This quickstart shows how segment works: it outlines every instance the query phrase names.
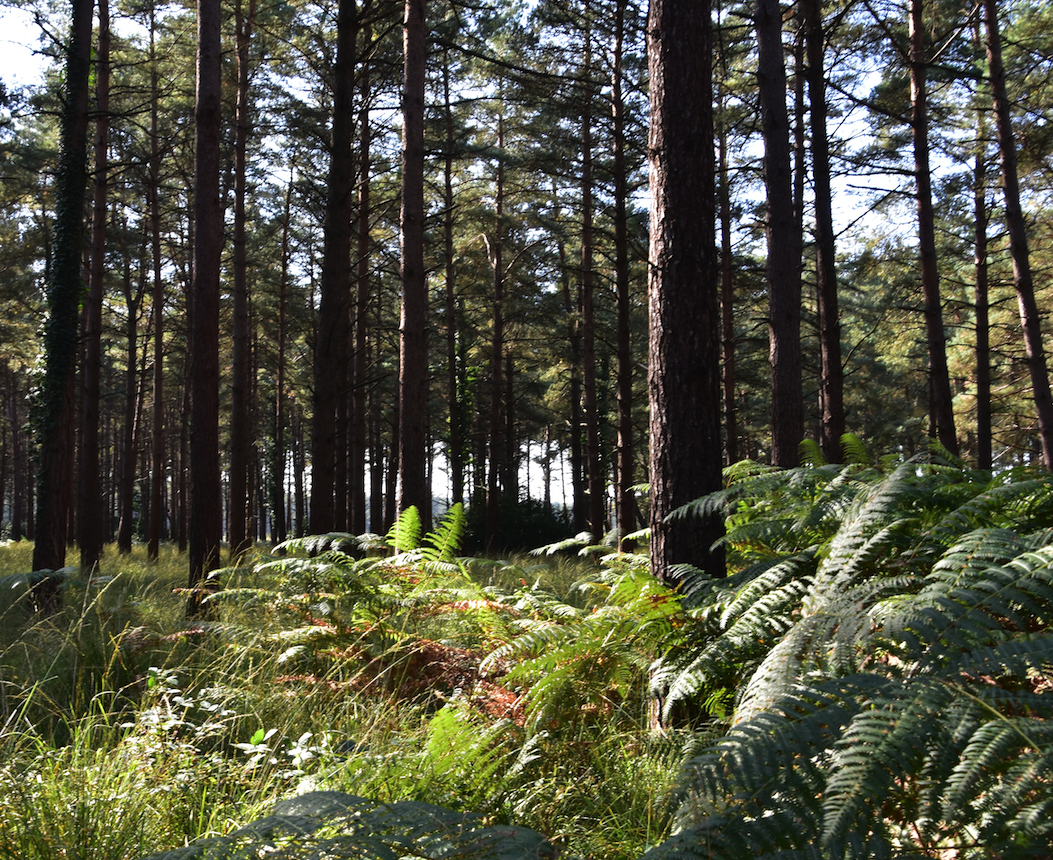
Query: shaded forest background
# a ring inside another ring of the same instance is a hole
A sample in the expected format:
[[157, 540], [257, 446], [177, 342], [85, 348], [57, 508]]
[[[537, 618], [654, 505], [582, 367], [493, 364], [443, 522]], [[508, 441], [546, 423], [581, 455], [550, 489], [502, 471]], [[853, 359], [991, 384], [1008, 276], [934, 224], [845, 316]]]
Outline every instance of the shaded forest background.
[[[425, 26], [423, 223], [414, 243], [426, 276], [427, 386], [424, 408], [399, 414], [400, 318], [405, 294], [403, 4], [380, 1], [324, 3], [238, 1], [221, 7], [221, 134], [217, 154], [223, 221], [207, 238], [221, 241], [218, 365], [224, 535], [233, 549], [310, 532], [385, 532], [397, 515], [401, 443], [414, 423], [435, 509], [466, 501], [475, 546], [535, 546], [578, 531], [632, 533], [646, 524], [647, 432], [648, 86], [643, 7], [627, 0], [482, 6], [430, 3]], [[791, 7], [759, 0], [755, 5], [714, 4], [713, 73], [722, 343], [724, 462], [748, 458], [794, 467], [802, 456], [839, 462], [841, 433], [852, 431], [874, 449], [912, 455], [931, 437], [985, 469], [1043, 461], [1041, 316], [1049, 306], [1053, 10], [1034, 1], [997, 4], [1004, 75], [993, 74], [991, 19], [959, 2], [801, 2]], [[192, 289], [200, 225], [194, 214], [196, 13], [185, 5], [103, 2], [94, 20], [83, 246], [72, 249], [82, 275], [72, 433], [80, 465], [60, 492], [66, 534], [90, 566], [106, 542], [187, 545], [190, 523]], [[48, 427], [43, 330], [49, 285], [68, 245], [56, 232], [59, 124], [70, 45], [68, 11], [37, 5], [43, 52], [54, 59], [43, 86], [3, 90], [0, 172], [0, 508], [6, 538], [34, 537], [41, 429]], [[1019, 245], [1004, 197], [1007, 141], [1012, 143], [1035, 307], [1022, 289]], [[1007, 113], [993, 110], [1001, 80]]]

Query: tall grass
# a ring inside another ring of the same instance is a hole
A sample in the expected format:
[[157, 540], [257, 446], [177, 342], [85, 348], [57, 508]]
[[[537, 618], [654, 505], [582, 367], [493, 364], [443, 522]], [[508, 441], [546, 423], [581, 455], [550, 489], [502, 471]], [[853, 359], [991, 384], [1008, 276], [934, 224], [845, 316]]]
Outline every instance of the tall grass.
[[[669, 740], [649, 742], [643, 714], [636, 729], [582, 723], [572, 733], [548, 732], [533, 736], [515, 721], [486, 716], [470, 705], [468, 692], [399, 694], [418, 685], [414, 643], [425, 641], [484, 655], [495, 644], [492, 613], [438, 609], [453, 593], [479, 596], [478, 605], [513, 591], [556, 594], [555, 600], [584, 607], [590, 599], [573, 584], [597, 568], [592, 561], [519, 559], [471, 564], [475, 585], [459, 574], [430, 584], [403, 570], [405, 594], [383, 600], [370, 618], [317, 583], [283, 581], [254, 563], [225, 573], [225, 590], [209, 623], [188, 628], [184, 616], [185, 560], [169, 547], [152, 564], [139, 546], [128, 556], [108, 548], [96, 575], [88, 582], [73, 576], [65, 586], [63, 610], [53, 617], [31, 616], [15, 591], [0, 598], [0, 859], [105, 858], [128, 860], [231, 830], [259, 816], [276, 801], [314, 788], [343, 791], [387, 802], [409, 799], [488, 814], [495, 821], [530, 825], [600, 858], [636, 857], [669, 827], [664, 809], [679, 748]], [[25, 543], [0, 545], [0, 575], [28, 570], [31, 546]]]

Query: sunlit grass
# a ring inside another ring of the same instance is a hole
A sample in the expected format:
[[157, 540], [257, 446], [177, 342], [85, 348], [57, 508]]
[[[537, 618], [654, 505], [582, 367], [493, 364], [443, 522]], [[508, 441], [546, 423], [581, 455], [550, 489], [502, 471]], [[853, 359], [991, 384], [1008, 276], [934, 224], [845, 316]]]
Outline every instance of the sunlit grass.
[[[445, 698], [397, 698], [405, 646], [417, 637], [484, 643], [501, 630], [447, 609], [435, 612], [417, 599], [393, 602], [377, 622], [356, 620], [354, 601], [312, 621], [313, 609], [286, 598], [246, 560], [244, 567], [222, 573], [228, 590], [204, 625], [185, 619], [186, 558], [167, 545], [152, 563], [141, 545], [123, 555], [109, 545], [93, 578], [69, 577], [61, 611], [52, 617], [33, 616], [16, 590], [0, 598], [0, 858], [104, 857], [128, 860], [237, 828], [263, 813], [275, 801], [312, 789], [336, 789], [386, 802], [410, 799], [485, 813], [495, 820], [536, 827], [599, 857], [636, 857], [662, 834], [674, 748], [639, 746], [648, 729], [607, 731], [600, 722], [570, 738], [539, 737], [529, 742], [522, 727], [474, 713], [460, 740], [446, 738], [451, 718], [436, 719]], [[479, 561], [468, 568], [480, 588], [545, 589], [570, 602], [585, 602], [573, 585], [597, 570], [589, 559], [524, 556], [500, 562]], [[31, 562], [31, 543], [0, 545], [0, 575], [26, 572]], [[388, 667], [384, 677], [361, 674], [371, 658]]]

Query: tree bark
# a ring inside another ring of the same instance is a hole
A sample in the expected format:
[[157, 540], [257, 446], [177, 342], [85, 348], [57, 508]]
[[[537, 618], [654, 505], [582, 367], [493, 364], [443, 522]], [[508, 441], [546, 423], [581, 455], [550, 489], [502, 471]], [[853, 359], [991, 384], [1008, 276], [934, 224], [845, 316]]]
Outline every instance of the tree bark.
[[800, 461], [800, 445], [804, 436], [800, 334], [801, 304], [801, 235], [798, 227], [794, 203], [789, 121], [786, 103], [786, 75], [783, 55], [781, 10], [778, 0], [756, 0], [755, 21], [758, 45], [758, 89], [761, 106], [766, 200], [765, 230], [767, 242], [766, 276], [769, 293], [770, 368], [772, 391], [772, 464], [781, 467], [797, 466]]
[[[367, 409], [369, 337], [368, 322], [370, 295], [370, 267], [371, 257], [370, 220], [371, 216], [370, 197], [371, 132], [369, 123], [370, 93], [370, 71], [368, 63], [363, 63], [360, 72], [361, 103], [359, 113], [359, 156], [357, 277], [354, 322], [353, 410], [352, 449], [350, 473], [352, 530], [357, 534], [365, 532], [367, 519], [365, 482], [366, 452], [368, 446]], [[363, 38], [367, 45], [371, 35], [371, 29], [367, 26], [363, 30]]]
[[425, 39], [426, 0], [404, 0], [404, 69], [402, 155], [402, 201], [400, 221], [402, 304], [400, 324], [399, 427], [399, 480], [397, 508], [400, 512], [411, 506], [417, 506], [422, 523], [430, 523], [431, 495], [427, 479], [427, 408], [428, 362], [427, 323], [428, 299], [424, 254], [424, 104], [426, 48]]
[[191, 398], [189, 569], [188, 587], [192, 590], [187, 605], [188, 618], [201, 615], [203, 590], [216, 587], [207, 574], [219, 566], [222, 523], [218, 412], [219, 408], [219, 305], [221, 255], [223, 243], [223, 210], [220, 196], [221, 108], [221, 9], [219, 0], [198, 0], [197, 92], [195, 106], [195, 160], [194, 207], [195, 234], [190, 325], [190, 374]]
[[987, 163], [982, 151], [986, 143], [980, 142], [974, 166], [974, 245], [975, 297], [975, 326], [977, 464], [980, 469], [990, 469], [993, 465], [991, 404], [991, 384], [988, 253], [987, 229], [989, 216], [986, 200], [986, 184]]
[[504, 389], [502, 372], [504, 352], [504, 285], [505, 275], [504, 256], [504, 116], [498, 116], [497, 143], [498, 157], [495, 182], [495, 226], [493, 243], [487, 243], [493, 279], [493, 301], [490, 367], [489, 448], [485, 518], [485, 541], [488, 549], [496, 549], [499, 503], [502, 492], [509, 490], [504, 481], [508, 471], [507, 453], [502, 405]]
[[582, 441], [581, 376], [581, 327], [579, 309], [571, 294], [571, 284], [565, 244], [561, 239], [557, 239], [564, 307], [567, 320], [567, 337], [569, 349], [570, 377], [568, 383], [569, 420], [568, 427], [571, 477], [573, 526], [576, 532], [584, 531], [587, 527]]
[[271, 504], [273, 521], [272, 530], [272, 540], [276, 543], [286, 540], [288, 534], [288, 520], [286, 516], [285, 492], [287, 463], [286, 450], [286, 363], [285, 344], [287, 336], [287, 299], [289, 272], [291, 211], [294, 168], [291, 164], [289, 179], [286, 190], [281, 243], [281, 269], [279, 279], [278, 310], [278, 346], [275, 391], [275, 422]]
[[[56, 570], [64, 566], [70, 491], [74, 474], [74, 373], [78, 347], [79, 306], [82, 282], [83, 211], [86, 191], [87, 135], [93, 0], [73, 0], [70, 40], [66, 53], [65, 89], [60, 128], [60, 155], [56, 185], [53, 256], [47, 292], [47, 316], [44, 333], [45, 370], [42, 392], [42, 412], [40, 428], [40, 460], [33, 570]], [[34, 599], [39, 609], [51, 612], [59, 606], [61, 594], [54, 579], [48, 578], [35, 591]]]
[[7, 404], [8, 421], [11, 428], [12, 491], [11, 522], [11, 540], [20, 541], [25, 533], [24, 522], [26, 507], [26, 497], [27, 485], [31, 482], [26, 479], [30, 458], [25, 457], [21, 414], [19, 408], [20, 395], [17, 377], [12, 374], [9, 381]]
[[720, 218], [720, 229], [721, 337], [724, 439], [725, 463], [730, 465], [738, 460], [738, 435], [736, 401], [735, 397], [736, 369], [734, 313], [734, 283], [733, 250], [731, 236], [731, 203], [727, 151], [727, 132], [722, 127], [717, 133], [719, 178], [718, 187]]
[[248, 266], [246, 252], [246, 161], [249, 125], [249, 50], [256, 10], [255, 0], [249, 0], [247, 15], [243, 13], [241, 0], [237, 0], [234, 11], [237, 67], [237, 92], [234, 151], [233, 293], [233, 332], [230, 435], [229, 510], [229, 540], [231, 563], [236, 565], [250, 542], [248, 526], [248, 477], [252, 446], [249, 394], [250, 385], [249, 358], [250, 351]]
[[96, 567], [102, 555], [104, 542], [103, 513], [100, 479], [100, 452], [99, 448], [102, 345], [101, 333], [105, 267], [109, 130], [110, 38], [108, 0], [98, 0], [99, 31], [96, 58], [96, 107], [97, 111], [94, 162], [95, 171], [92, 210], [91, 251], [88, 292], [84, 310], [84, 363], [82, 375], [78, 503], [80, 564], [83, 571], [90, 572]]
[[911, 123], [914, 148], [920, 263], [929, 359], [929, 398], [930, 434], [954, 455], [958, 454], [958, 446], [946, 354], [946, 341], [943, 323], [935, 237], [934, 214], [932, 203], [926, 79], [925, 34], [921, 0], [910, 0], [910, 63], [912, 112]]
[[625, 106], [622, 87], [622, 71], [625, 31], [626, 0], [616, 0], [611, 95], [613, 132], [612, 151], [614, 194], [615, 283], [617, 311], [616, 359], [617, 373], [617, 460], [616, 517], [619, 533], [619, 546], [624, 551], [633, 550], [635, 543], [625, 540], [625, 536], [636, 529], [634, 432], [632, 416], [633, 399], [632, 395], [633, 369], [631, 346], [631, 303], [630, 299], [628, 225], [627, 211], [628, 181], [625, 154]]
[[[585, 41], [582, 74], [584, 80], [582, 98], [581, 150], [582, 154], [581, 183], [582, 215], [580, 295], [581, 330], [583, 350], [582, 372], [588, 489], [589, 528], [597, 542], [605, 535], [605, 474], [601, 466], [597, 385], [595, 318], [595, 284], [593, 234], [592, 106], [593, 90], [591, 83], [591, 29], [587, 24], [584, 34]], [[589, 12], [587, 1], [584, 12], [587, 20]]]
[[664, 581], [675, 581], [674, 564], [691, 564], [713, 576], [725, 575], [724, 549], [713, 545], [724, 533], [722, 515], [709, 513], [699, 524], [671, 523], [668, 518], [672, 510], [721, 487], [719, 326], [715, 235], [715, 190], [713, 132], [711, 6], [707, 0], [652, 0], [648, 19], [651, 124], [649, 138], [652, 207], [651, 212], [648, 292], [650, 362], [648, 375], [650, 398], [651, 557], [654, 573]]
[[820, 447], [827, 462], [838, 462], [842, 459], [841, 439], [846, 429], [843, 395], [843, 375], [841, 350], [835, 238], [834, 233], [829, 142], [826, 122], [827, 110], [824, 64], [825, 45], [820, 0], [800, 0], [806, 44], [806, 75], [808, 87], [815, 217], [815, 242], [820, 363], [819, 405], [820, 409]]
[[460, 394], [458, 382], [458, 361], [456, 271], [453, 236], [454, 230], [453, 161], [455, 145], [453, 115], [451, 105], [450, 72], [448, 49], [443, 50], [443, 79], [445, 142], [443, 167], [444, 213], [445, 322], [446, 330], [446, 383], [449, 414], [448, 441], [448, 457], [451, 485], [451, 504], [464, 503], [464, 449]]
[[123, 555], [131, 552], [134, 529], [134, 492], [136, 472], [136, 443], [138, 438], [137, 421], [140, 410], [139, 378], [137, 373], [138, 355], [138, 318], [142, 297], [133, 287], [130, 252], [125, 247], [124, 256], [123, 289], [127, 314], [125, 322], [126, 362], [124, 373], [125, 394], [119, 481], [119, 514], [117, 539], [118, 551]]
[[153, 400], [151, 454], [153, 476], [148, 539], [148, 558], [155, 561], [159, 556], [162, 513], [162, 492], [166, 476], [164, 411], [163, 332], [164, 289], [162, 276], [160, 201], [160, 143], [158, 127], [160, 94], [156, 52], [154, 10], [150, 10], [150, 59], [151, 73], [150, 143], [148, 206], [149, 210], [153, 272], [152, 312], [153, 316]]
[[314, 356], [314, 410], [312, 435], [310, 531], [318, 535], [336, 529], [336, 492], [345, 489], [337, 486], [338, 454], [339, 429], [337, 423], [340, 402], [347, 394], [343, 390], [348, 360], [350, 283], [350, 252], [352, 205], [352, 112], [356, 25], [354, 0], [340, 0], [337, 15], [337, 51], [334, 72], [334, 95], [331, 145], [324, 230], [325, 234]]
[[987, 55], [1001, 161], [1003, 186], [1006, 206], [1006, 222], [1013, 265], [1014, 280], [1037, 418], [1043, 464], [1047, 470], [1053, 470], [1053, 398], [1051, 394], [1042, 334], [1040, 313], [1036, 301], [1029, 257], [1027, 230], [1021, 205], [1016, 149], [1002, 57], [997, 4], [992, 0], [984, 0], [983, 6], [987, 41]]

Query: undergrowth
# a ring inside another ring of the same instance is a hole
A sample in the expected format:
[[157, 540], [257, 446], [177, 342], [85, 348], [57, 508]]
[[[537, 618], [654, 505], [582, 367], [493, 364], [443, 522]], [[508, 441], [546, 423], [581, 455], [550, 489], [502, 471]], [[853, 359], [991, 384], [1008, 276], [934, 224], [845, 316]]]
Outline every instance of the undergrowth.
[[[67, 578], [61, 616], [31, 617], [11, 588], [0, 655], [0, 858], [103, 857], [132, 858], [480, 857], [681, 858], [1046, 858], [1053, 833], [1053, 637], [1053, 481], [1045, 472], [981, 473], [939, 451], [906, 463], [870, 461], [860, 447], [851, 464], [778, 470], [744, 462], [726, 471], [727, 488], [678, 512], [686, 529], [694, 512], [723, 511], [730, 576], [718, 581], [684, 568], [678, 593], [655, 581], [642, 554], [621, 554], [585, 535], [509, 561], [458, 556], [464, 522], [459, 508], [426, 535], [411, 508], [387, 536], [334, 534], [295, 539], [224, 572], [207, 622], [185, 626], [182, 560], [168, 550], [157, 565], [109, 553], [96, 579]], [[18, 578], [18, 546], [0, 548], [0, 576]]]

